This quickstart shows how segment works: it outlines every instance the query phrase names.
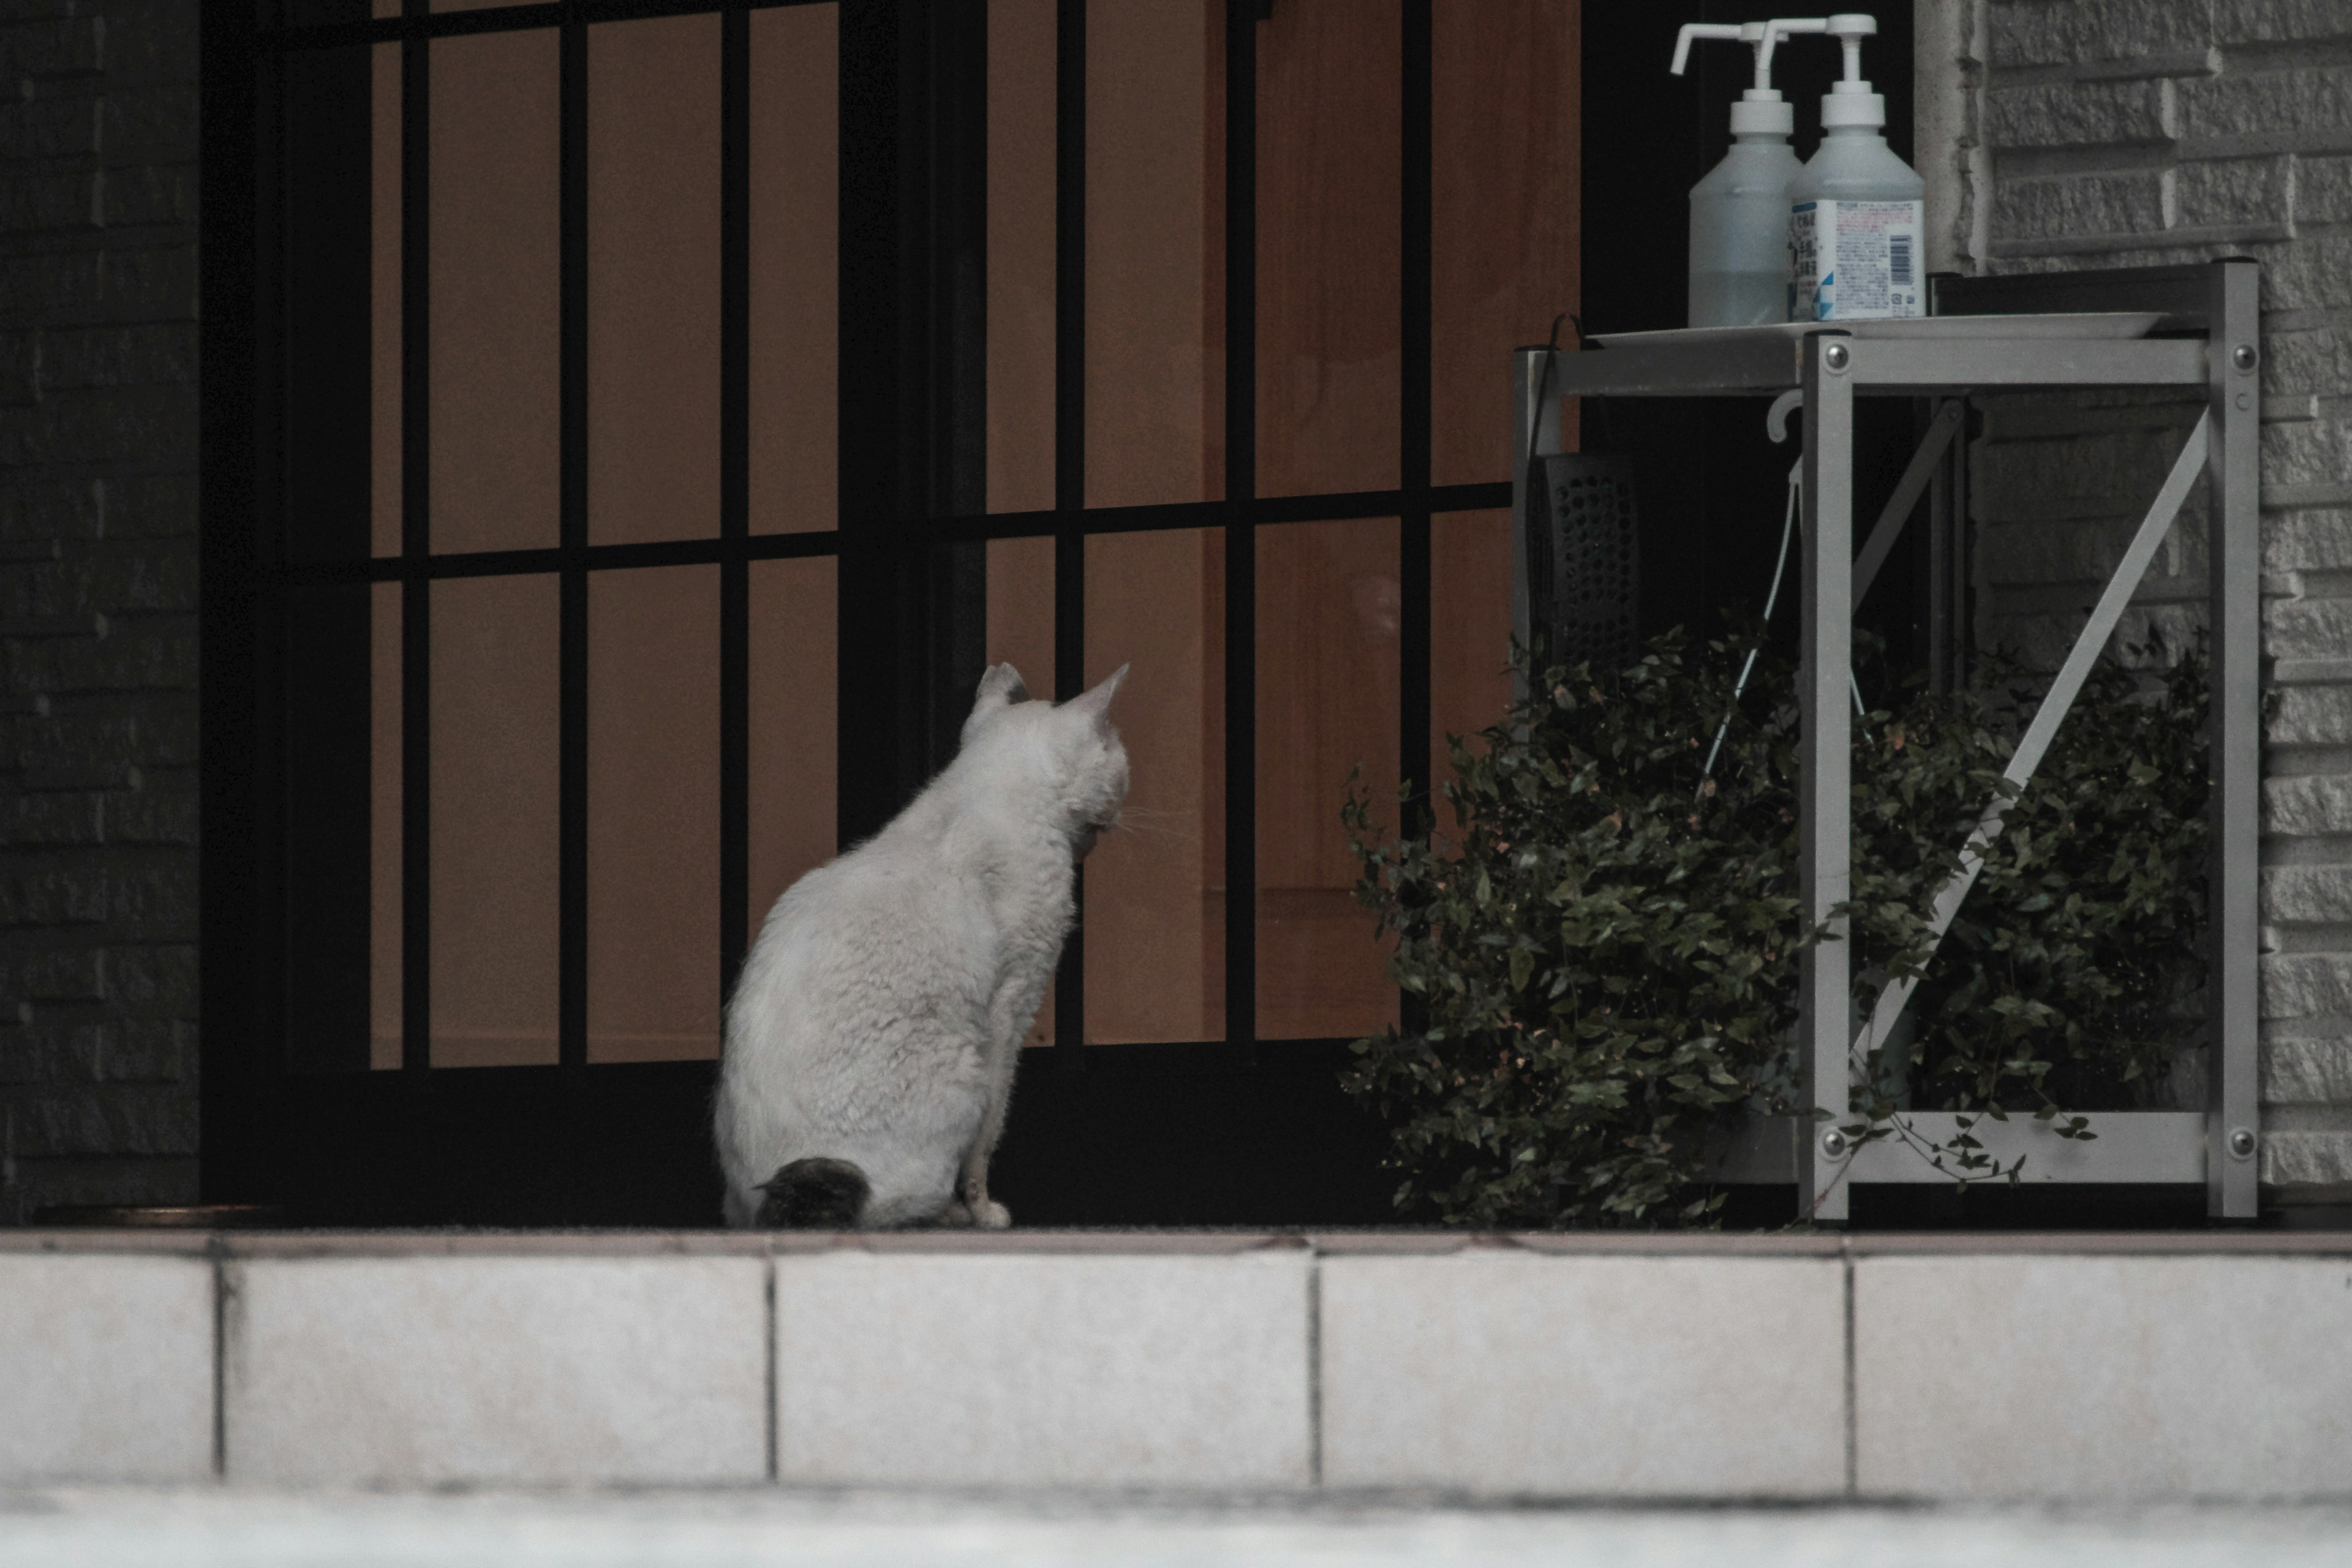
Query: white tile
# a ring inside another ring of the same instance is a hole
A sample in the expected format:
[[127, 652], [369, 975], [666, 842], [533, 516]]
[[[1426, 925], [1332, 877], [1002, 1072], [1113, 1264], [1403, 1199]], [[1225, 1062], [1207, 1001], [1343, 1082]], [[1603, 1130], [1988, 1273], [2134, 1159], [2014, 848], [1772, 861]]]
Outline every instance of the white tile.
[[274, 1482], [709, 1482], [759, 1480], [767, 1473], [765, 1262], [753, 1258], [416, 1257], [252, 1260], [231, 1265], [226, 1342], [226, 1468], [231, 1479]]
[[2352, 1493], [2352, 1260], [2223, 1257], [2009, 1256], [1868, 1258], [1856, 1264], [1857, 1475], [1864, 1493], [1950, 1499], [2248, 1498]]
[[777, 1303], [779, 1469], [786, 1481], [1095, 1486], [1298, 1487], [1311, 1479], [1307, 1373], [1308, 1262], [1303, 1252], [1233, 1258], [843, 1254], [779, 1258]]
[[1323, 1265], [1320, 1320], [1324, 1482], [1332, 1487], [1432, 1486], [1491, 1495], [1731, 1498], [1837, 1496], [1844, 1484], [1843, 1296], [1838, 1260], [1677, 1257], [1464, 1257], [1331, 1258]]
[[18, 1255], [0, 1257], [0, 1483], [58, 1480], [153, 1481], [197, 1479], [211, 1475], [214, 1432], [215, 1291], [210, 1264], [182, 1258]]

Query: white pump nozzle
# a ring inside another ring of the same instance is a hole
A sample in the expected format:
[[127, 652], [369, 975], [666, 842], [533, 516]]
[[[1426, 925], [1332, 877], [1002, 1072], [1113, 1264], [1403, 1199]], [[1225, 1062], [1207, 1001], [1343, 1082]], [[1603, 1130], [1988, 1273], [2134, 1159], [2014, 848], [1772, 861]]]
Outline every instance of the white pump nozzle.
[[1861, 55], [1862, 38], [1877, 34], [1875, 17], [1863, 14], [1838, 14], [1828, 17], [1822, 31], [1838, 38], [1843, 49], [1843, 77], [1822, 100], [1822, 122], [1825, 130], [1844, 127], [1883, 128], [1885, 123], [1885, 100], [1862, 76]]
[[1754, 52], [1754, 84], [1731, 108], [1731, 129], [1735, 135], [1759, 134], [1788, 137], [1794, 126], [1792, 110], [1770, 84], [1770, 69], [1775, 46], [1784, 37], [1796, 33], [1822, 33], [1830, 27], [1829, 18], [1779, 18], [1741, 24], [1686, 24], [1681, 28], [1671, 71], [1677, 76], [1685, 73], [1690, 46], [1695, 39], [1737, 40], [1748, 44]]
[[1754, 52], [1755, 75], [1752, 93], [1771, 93], [1770, 69], [1773, 52], [1780, 39], [1795, 33], [1821, 33], [1830, 30], [1831, 18], [1777, 18], [1768, 21], [1739, 24], [1685, 24], [1680, 30], [1670, 73], [1679, 76], [1685, 74], [1689, 48], [1694, 39], [1716, 39], [1748, 43]]

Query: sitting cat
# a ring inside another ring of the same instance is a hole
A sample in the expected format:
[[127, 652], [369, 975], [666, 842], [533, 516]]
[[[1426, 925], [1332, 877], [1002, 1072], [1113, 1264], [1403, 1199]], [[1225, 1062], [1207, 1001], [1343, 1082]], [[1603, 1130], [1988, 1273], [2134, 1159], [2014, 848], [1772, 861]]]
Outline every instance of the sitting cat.
[[987, 1167], [1002, 1129], [1017, 1052], [1039, 1006], [1072, 920], [1075, 866], [1118, 816], [1129, 784], [1128, 758], [1108, 710], [1127, 668], [1063, 705], [1033, 700], [1010, 663], [984, 674], [955, 760], [879, 835], [795, 882], [774, 904], [749, 955], [729, 1010], [714, 1119], [730, 1225], [879, 1227], [935, 1223], [1005, 1226], [1010, 1215], [986, 1194]]

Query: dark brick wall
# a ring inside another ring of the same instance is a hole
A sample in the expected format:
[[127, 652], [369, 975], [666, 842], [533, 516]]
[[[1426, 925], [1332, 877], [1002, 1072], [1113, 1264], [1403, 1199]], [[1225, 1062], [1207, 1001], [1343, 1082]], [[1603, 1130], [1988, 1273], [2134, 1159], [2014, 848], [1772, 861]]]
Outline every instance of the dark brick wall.
[[194, 0], [0, 0], [0, 1223], [19, 1223], [49, 1203], [193, 1201], [196, 1189], [197, 6]]

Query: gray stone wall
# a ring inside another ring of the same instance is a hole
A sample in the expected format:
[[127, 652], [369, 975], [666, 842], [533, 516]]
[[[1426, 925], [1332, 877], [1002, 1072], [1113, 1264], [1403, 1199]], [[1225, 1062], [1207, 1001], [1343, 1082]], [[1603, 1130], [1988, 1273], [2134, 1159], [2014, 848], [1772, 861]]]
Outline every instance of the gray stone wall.
[[194, 0], [6, 0], [0, 4], [0, 1223], [20, 1222], [50, 1203], [193, 1201], [196, 1188], [196, 367], [197, 7]]
[[[2263, 473], [2266, 672], [2279, 697], [2265, 751], [2263, 1177], [2290, 1197], [2352, 1199], [2352, 4], [2345, 0], [1918, 0], [1922, 171], [1931, 183], [1932, 247], [1944, 266], [1990, 273], [2167, 264], [2246, 254], [2263, 262]], [[2055, 659], [2197, 414], [2197, 405], [2120, 397], [1993, 401], [1972, 456], [1979, 638], [2044, 662]], [[2204, 515], [2201, 493], [2167, 542], [2121, 635], [2179, 647], [2204, 621]]]

